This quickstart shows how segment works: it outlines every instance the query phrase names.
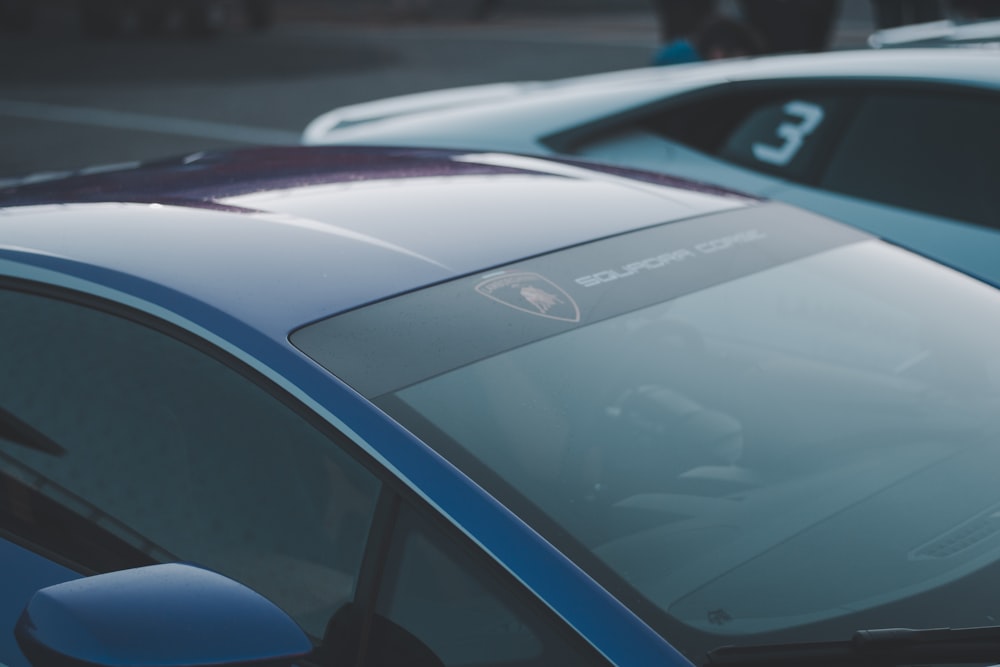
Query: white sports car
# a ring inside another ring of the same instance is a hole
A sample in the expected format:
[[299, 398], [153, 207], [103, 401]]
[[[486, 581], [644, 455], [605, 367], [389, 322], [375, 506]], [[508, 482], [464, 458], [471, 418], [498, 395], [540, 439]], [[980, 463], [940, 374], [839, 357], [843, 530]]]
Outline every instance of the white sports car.
[[797, 204], [854, 225], [1000, 285], [1000, 64], [1000, 51], [975, 49], [894, 49], [766, 57], [624, 71], [546, 82], [502, 83], [430, 92], [342, 107], [319, 116], [307, 126], [302, 139], [308, 144], [430, 145], [568, 156], [655, 170]]

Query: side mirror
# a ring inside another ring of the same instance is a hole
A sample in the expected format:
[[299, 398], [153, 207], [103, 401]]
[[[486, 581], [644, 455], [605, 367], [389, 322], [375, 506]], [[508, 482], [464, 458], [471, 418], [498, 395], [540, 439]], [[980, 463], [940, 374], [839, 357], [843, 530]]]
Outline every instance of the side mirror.
[[99, 665], [176, 667], [261, 665], [276, 666], [289, 665], [313, 651], [312, 644], [300, 628], [285, 613], [268, 600], [243, 585], [214, 572], [184, 564], [162, 564], [88, 577], [55, 585], [36, 592], [24, 610], [14, 631], [18, 643], [31, 665], [50, 667], [91, 667]]

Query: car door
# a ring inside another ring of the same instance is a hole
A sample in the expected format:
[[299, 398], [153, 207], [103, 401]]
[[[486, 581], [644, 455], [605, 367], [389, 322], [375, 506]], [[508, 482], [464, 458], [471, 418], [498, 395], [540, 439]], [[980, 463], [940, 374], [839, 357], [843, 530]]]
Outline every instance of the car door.
[[117, 304], [31, 283], [8, 281], [0, 283], [0, 485], [0, 552], [6, 594], [0, 606], [0, 663], [12, 667], [28, 664], [13, 640], [13, 624], [34, 590], [75, 577], [171, 561], [191, 561], [242, 582], [276, 603], [304, 629], [317, 647], [313, 664], [414, 665], [481, 665], [606, 664], [593, 649], [470, 540], [340, 434], [272, 384], [203, 340]]

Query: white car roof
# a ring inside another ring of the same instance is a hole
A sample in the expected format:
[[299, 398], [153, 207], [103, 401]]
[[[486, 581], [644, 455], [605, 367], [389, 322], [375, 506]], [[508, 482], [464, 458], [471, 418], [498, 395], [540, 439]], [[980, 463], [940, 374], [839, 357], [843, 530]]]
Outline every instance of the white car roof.
[[529, 82], [450, 89], [388, 99], [336, 109], [315, 119], [304, 132], [303, 143], [422, 144], [455, 148], [494, 147], [510, 151], [536, 152], [543, 148], [537, 139], [679, 94], [726, 83], [777, 80], [887, 80], [954, 84], [986, 89], [1000, 89], [1000, 53], [990, 50], [899, 49], [895, 50], [864, 50], [750, 58], [620, 71], [544, 82]]

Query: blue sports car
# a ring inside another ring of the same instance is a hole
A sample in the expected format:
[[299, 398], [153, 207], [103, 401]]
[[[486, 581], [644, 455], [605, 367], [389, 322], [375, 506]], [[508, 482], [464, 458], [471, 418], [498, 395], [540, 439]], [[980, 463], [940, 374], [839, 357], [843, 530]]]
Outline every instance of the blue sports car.
[[9, 188], [0, 195], [0, 663], [8, 667], [78, 665], [508, 666], [577, 665], [907, 665], [1000, 662], [999, 604], [992, 588], [1000, 574], [1000, 294], [995, 288], [860, 231], [800, 210], [652, 174], [509, 154], [381, 148], [295, 147], [198, 154], [137, 168]]

